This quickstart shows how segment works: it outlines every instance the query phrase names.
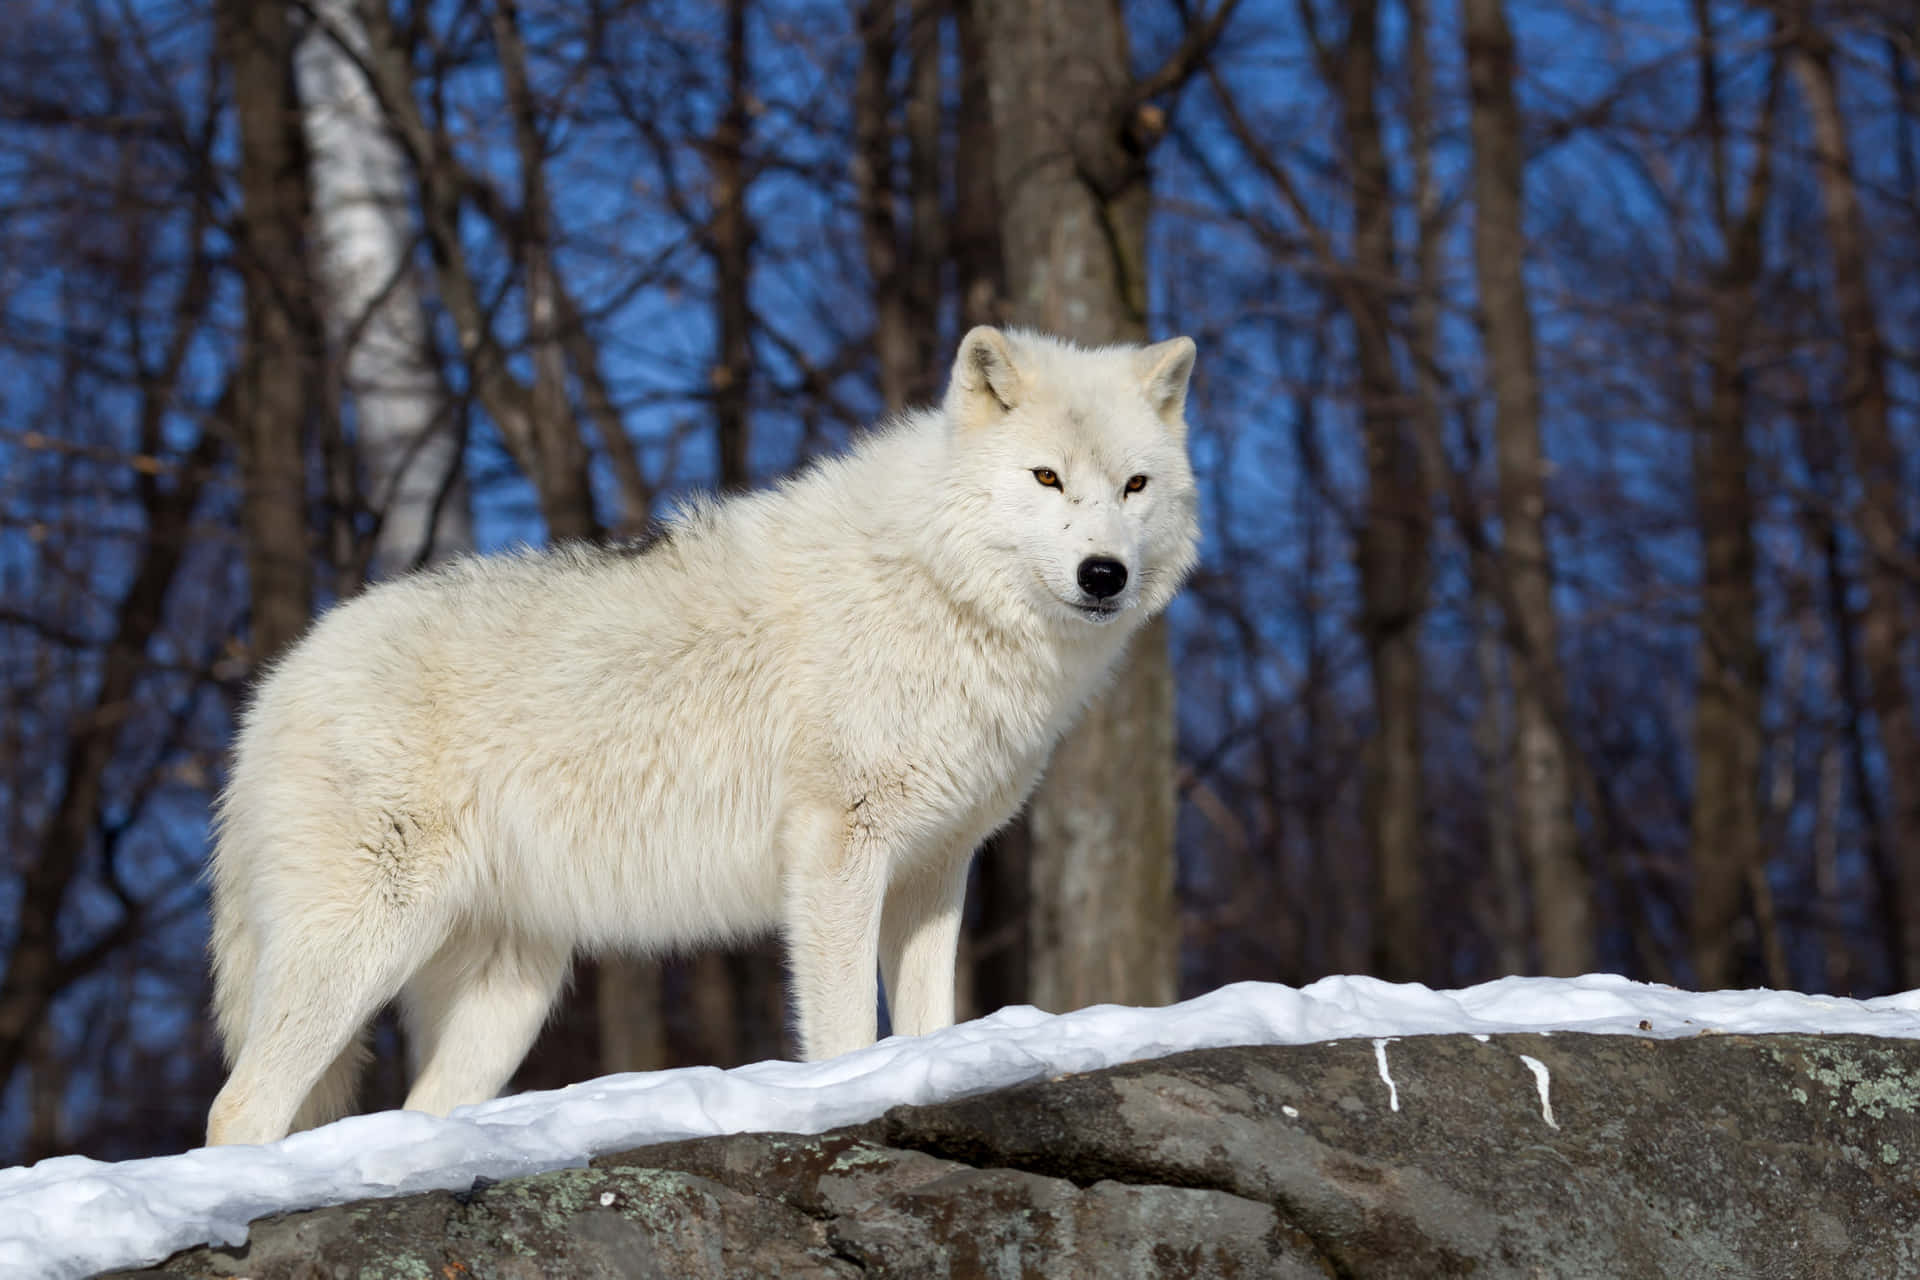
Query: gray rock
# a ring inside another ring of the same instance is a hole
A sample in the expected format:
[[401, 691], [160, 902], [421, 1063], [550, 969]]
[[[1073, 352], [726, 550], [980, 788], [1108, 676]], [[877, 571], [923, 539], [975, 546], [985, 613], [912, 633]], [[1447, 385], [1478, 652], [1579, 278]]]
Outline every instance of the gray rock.
[[1635, 1277], [1850, 1277], [1920, 1275], [1920, 1044], [1863, 1037], [1716, 1036], [1669, 1040], [1570, 1035], [1428, 1038], [1201, 1051], [889, 1114], [877, 1122], [820, 1136], [748, 1135], [666, 1144], [600, 1157], [589, 1167], [507, 1181], [467, 1194], [432, 1193], [261, 1219], [244, 1249], [192, 1248], [139, 1275], [288, 1277], [911, 1276]]

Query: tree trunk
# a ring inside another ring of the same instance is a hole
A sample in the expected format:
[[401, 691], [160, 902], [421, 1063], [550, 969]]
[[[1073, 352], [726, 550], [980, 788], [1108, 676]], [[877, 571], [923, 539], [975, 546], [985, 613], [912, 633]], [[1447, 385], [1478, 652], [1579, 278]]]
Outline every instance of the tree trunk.
[[[644, 516], [645, 484], [608, 404], [594, 352], [555, 267], [552, 204], [545, 182], [547, 154], [515, 3], [505, 0], [490, 11], [491, 28], [513, 134], [520, 185], [518, 210], [497, 218], [519, 268], [533, 381], [529, 387], [512, 373], [469, 265], [461, 231], [462, 206], [471, 185], [443, 128], [430, 127], [414, 98], [408, 52], [383, 2], [359, 0], [358, 13], [368, 33], [368, 69], [391, 128], [414, 166], [426, 232], [441, 296], [452, 317], [474, 391], [534, 490], [551, 540], [596, 540], [603, 532], [590, 485], [588, 450], [567, 389], [570, 369], [584, 382], [590, 410], [603, 431], [624, 504], [622, 523], [635, 526]], [[647, 1013], [659, 1005], [660, 967], [648, 959], [614, 958], [590, 962], [556, 1012], [547, 1033], [522, 1065], [521, 1079], [571, 1081], [594, 1069], [640, 1069], [665, 1061], [663, 1027]]]
[[[1761, 862], [1757, 808], [1761, 737], [1761, 658], [1757, 640], [1755, 562], [1744, 395], [1729, 360], [1738, 356], [1723, 335], [1713, 360], [1711, 399], [1695, 439], [1695, 485], [1703, 549], [1698, 683], [1694, 722], [1695, 767], [1690, 862], [1693, 879], [1691, 937], [1696, 983], [1703, 990], [1733, 986], [1741, 972], [1735, 930], [1742, 913], [1748, 871]], [[1738, 323], [1725, 313], [1720, 323]]]
[[607, 957], [598, 962], [595, 986], [596, 1018], [600, 1041], [599, 1071], [603, 1074], [660, 1070], [669, 1066], [659, 963], [650, 959]]
[[911, 338], [910, 300], [897, 220], [893, 158], [895, 131], [890, 111], [898, 0], [865, 0], [857, 12], [862, 55], [854, 89], [855, 152], [854, 169], [861, 213], [863, 249], [871, 282], [873, 309], [873, 348], [877, 359], [882, 397], [890, 413], [904, 408], [916, 376], [916, 350]]
[[1001, 241], [993, 114], [988, 83], [986, 16], [982, 11], [983, 0], [954, 0], [956, 40], [958, 51], [958, 117], [954, 125], [953, 166], [954, 202], [948, 241], [956, 272], [962, 330], [976, 325], [1004, 323], [1005, 274]]
[[31, 1040], [25, 1065], [27, 1076], [27, 1122], [21, 1164], [32, 1165], [43, 1159], [66, 1153], [70, 1148], [64, 1137], [68, 1070], [64, 1068], [52, 1020], [42, 1019]]
[[1790, 46], [1792, 66], [1811, 125], [1835, 302], [1845, 349], [1844, 413], [1860, 496], [1855, 517], [1866, 551], [1866, 601], [1859, 627], [1861, 665], [1884, 759], [1888, 798], [1883, 841], [1896, 885], [1897, 985], [1903, 989], [1920, 985], [1920, 732], [1903, 662], [1911, 651], [1912, 555], [1901, 480], [1903, 463], [1892, 429], [1885, 347], [1869, 280], [1867, 231], [1853, 171], [1850, 145], [1837, 94], [1831, 42], [1824, 32], [1803, 26]]
[[748, 1063], [791, 1056], [793, 1049], [787, 1031], [787, 1004], [783, 948], [778, 939], [770, 939], [735, 949], [728, 958], [735, 988], [741, 1063]]
[[709, 144], [709, 177], [712, 203], [711, 246], [716, 278], [715, 317], [719, 348], [712, 372], [720, 483], [723, 488], [741, 488], [749, 481], [749, 396], [752, 373], [750, 283], [753, 230], [748, 217], [746, 147], [750, 122], [748, 96], [747, 0], [729, 0], [726, 9], [728, 98], [718, 127]]
[[473, 548], [473, 533], [461, 455], [461, 435], [434, 358], [421, 291], [410, 261], [415, 230], [406, 157], [393, 137], [360, 65], [367, 48], [366, 32], [350, 0], [321, 0], [325, 22], [302, 37], [295, 57], [313, 191], [318, 273], [323, 287], [326, 328], [356, 412], [355, 444], [376, 524], [369, 560], [370, 576], [381, 578]]
[[1704, 990], [1731, 987], [1744, 977], [1736, 930], [1751, 888], [1763, 884], [1759, 786], [1763, 737], [1763, 664], [1759, 638], [1745, 367], [1748, 329], [1762, 264], [1764, 216], [1770, 195], [1774, 95], [1770, 93], [1743, 208], [1732, 210], [1727, 194], [1725, 146], [1709, 17], [1701, 0], [1695, 7], [1701, 40], [1702, 95], [1713, 154], [1713, 189], [1724, 254], [1713, 293], [1713, 343], [1708, 362], [1708, 399], [1694, 435], [1694, 481], [1702, 545], [1702, 573], [1698, 680], [1694, 724], [1694, 786], [1690, 860], [1692, 879], [1691, 941], [1696, 984]]
[[[940, 190], [939, 117], [938, 0], [912, 0], [906, 33], [907, 71], [904, 118], [897, 124], [891, 111], [893, 68], [900, 45], [900, 0], [865, 0], [857, 14], [863, 50], [854, 95], [856, 143], [854, 166], [863, 226], [862, 239], [873, 292], [875, 350], [883, 399], [890, 413], [932, 399], [937, 374], [938, 294], [943, 209]], [[907, 145], [906, 190], [897, 189], [896, 141], [904, 135]]]
[[1377, 89], [1377, 6], [1373, 0], [1351, 0], [1347, 37], [1335, 68], [1341, 110], [1352, 213], [1352, 317], [1360, 377], [1360, 414], [1368, 484], [1358, 549], [1363, 604], [1359, 624], [1368, 655], [1377, 729], [1367, 748], [1366, 819], [1373, 873], [1373, 973], [1395, 982], [1426, 977], [1425, 905], [1421, 891], [1422, 843], [1421, 712], [1424, 680], [1419, 628], [1426, 605], [1429, 511], [1417, 444], [1404, 417], [1409, 403], [1394, 360], [1385, 292], [1396, 278], [1391, 181], [1375, 96]]
[[677, 1046], [676, 1058], [683, 1062], [728, 1068], [742, 1064], [739, 1003], [741, 994], [735, 981], [727, 953], [717, 950], [705, 950], [691, 957], [686, 967], [685, 1013], [691, 1024]]
[[515, 0], [497, 0], [492, 23], [503, 83], [512, 117], [521, 187], [521, 241], [516, 247], [521, 266], [533, 379], [532, 387], [517, 399], [517, 410], [501, 428], [520, 437], [517, 452], [537, 489], [550, 540], [595, 540], [603, 533], [593, 501], [585, 440], [572, 410], [563, 340], [564, 310], [554, 252], [553, 216], [546, 184], [546, 150], [528, 70]]
[[[1133, 92], [1127, 38], [1117, 6], [1097, 0], [979, 0], [976, 12], [991, 111], [1010, 320], [1083, 342], [1139, 341], [1145, 338], [1147, 176], [1139, 150], [1126, 147], [1118, 122]], [[1178, 925], [1174, 902], [1174, 695], [1164, 618], [1138, 635], [1114, 683], [1056, 752], [1030, 812], [1030, 998], [1045, 1009], [1064, 1010], [1104, 1001], [1147, 1005], [1165, 1003], [1177, 995]]]
[[1500, 0], [1465, 0], [1464, 33], [1471, 103], [1476, 273], [1480, 296], [1485, 356], [1492, 382], [1502, 544], [1499, 557], [1514, 689], [1516, 836], [1530, 871], [1541, 966], [1550, 975], [1572, 975], [1592, 968], [1594, 947], [1589, 880], [1582, 866], [1574, 821], [1573, 783], [1545, 516], [1545, 472], [1533, 325], [1524, 275], [1523, 145], [1514, 85], [1516, 72], [1514, 40]]
[[[962, 330], [981, 324], [1004, 324], [1004, 280], [994, 164], [994, 132], [987, 85], [985, 38], [978, 0], [954, 0], [957, 51], [958, 109], [952, 150], [953, 206], [947, 242], [954, 266]], [[968, 902], [975, 922], [963, 939], [970, 963], [973, 1014], [986, 1013], [1028, 1000], [1028, 871], [1031, 861], [1029, 832], [1024, 816], [990, 838], [978, 856]]]
[[306, 258], [307, 184], [293, 76], [293, 35], [289, 6], [223, 0], [219, 11], [220, 37], [232, 79], [238, 126], [241, 205], [234, 247], [244, 284], [245, 338], [233, 394], [236, 445], [242, 472], [242, 512], [251, 609], [251, 657], [258, 670], [304, 630], [312, 607], [304, 448], [307, 424], [318, 401], [317, 357], [323, 348]]
[[1885, 980], [1897, 986], [1901, 933], [1897, 875], [1887, 845], [1887, 824], [1874, 786], [1871, 747], [1867, 728], [1869, 697], [1860, 668], [1857, 621], [1851, 604], [1855, 583], [1847, 572], [1838, 519], [1843, 481], [1837, 445], [1827, 424], [1810, 403], [1801, 404], [1795, 421], [1800, 451], [1818, 497], [1804, 512], [1805, 537], [1818, 550], [1821, 564], [1821, 602], [1832, 629], [1835, 662], [1834, 681], [1841, 706], [1836, 728], [1845, 748], [1845, 779], [1853, 794], [1864, 855], [1873, 879], [1868, 904], [1878, 929], [1878, 949], [1886, 969]]
[[1823, 991], [1840, 993], [1852, 990], [1858, 966], [1841, 903], [1841, 881], [1838, 833], [1845, 781], [1839, 735], [1826, 736], [1818, 757], [1818, 781], [1810, 834], [1821, 929]]
[[907, 145], [907, 193], [906, 280], [914, 369], [906, 388], [907, 404], [933, 403], [944, 379], [940, 335], [941, 274], [946, 252], [946, 212], [942, 181], [942, 95], [941, 18], [948, 0], [909, 0], [907, 81], [904, 123]]
[[1528, 965], [1530, 939], [1526, 866], [1517, 848], [1512, 803], [1513, 733], [1498, 606], [1486, 584], [1484, 572], [1472, 575], [1469, 602], [1479, 700], [1471, 733], [1481, 771], [1489, 857], [1494, 887], [1492, 918], [1497, 971], [1501, 976], [1522, 973]]
[[522, 201], [512, 248], [522, 269], [536, 383], [531, 390], [517, 379], [492, 328], [491, 313], [470, 267], [461, 225], [468, 179], [443, 125], [430, 126], [413, 97], [413, 71], [409, 52], [384, 3], [359, 0], [357, 11], [368, 36], [367, 70], [389, 123], [412, 163], [440, 298], [449, 311], [473, 390], [521, 469], [534, 486], [551, 539], [595, 538], [600, 531], [588, 478], [586, 449], [567, 405], [562, 327], [571, 313], [553, 270], [550, 237], [551, 218], [544, 186], [545, 154], [538, 132], [514, 5], [504, 2], [493, 12], [493, 29], [504, 87], [515, 125], [515, 143], [522, 181]]
[[[1338, 859], [1329, 856], [1339, 787], [1332, 762], [1339, 756], [1330, 704], [1334, 684], [1325, 621], [1321, 607], [1330, 561], [1325, 508], [1330, 490], [1321, 438], [1319, 387], [1303, 385], [1296, 391], [1292, 414], [1291, 517], [1302, 532], [1301, 562], [1296, 587], [1289, 593], [1292, 642], [1300, 653], [1298, 746], [1284, 765], [1268, 765], [1263, 776], [1276, 780], [1297, 772], [1301, 789], [1299, 825], [1303, 840], [1301, 879], [1315, 908], [1302, 913], [1301, 976], [1350, 971], [1350, 967], [1336, 961], [1349, 919]], [[1317, 369], [1327, 338], [1316, 332], [1310, 349], [1309, 366]]]

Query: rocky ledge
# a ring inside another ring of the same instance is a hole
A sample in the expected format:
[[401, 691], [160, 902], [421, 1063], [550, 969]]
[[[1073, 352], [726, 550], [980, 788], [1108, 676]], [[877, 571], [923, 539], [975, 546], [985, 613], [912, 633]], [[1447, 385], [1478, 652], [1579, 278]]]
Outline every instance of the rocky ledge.
[[113, 1275], [320, 1278], [903, 1276], [1642, 1277], [1887, 1277], [1920, 1274], [1920, 1043], [1849, 1036], [1704, 1036], [1681, 1040], [1563, 1034], [1431, 1037], [1199, 1051], [928, 1106], [899, 1108], [871, 1123], [816, 1136], [744, 1135], [667, 1144], [602, 1156], [588, 1166], [475, 1187], [287, 1214], [255, 1221], [247, 1247], [187, 1249], [156, 1268]]

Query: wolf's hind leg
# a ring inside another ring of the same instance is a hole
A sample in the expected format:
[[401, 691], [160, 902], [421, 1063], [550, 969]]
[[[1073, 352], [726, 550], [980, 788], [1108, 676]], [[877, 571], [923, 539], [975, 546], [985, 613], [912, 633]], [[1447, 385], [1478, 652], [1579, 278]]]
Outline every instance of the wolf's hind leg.
[[402, 1010], [420, 1069], [404, 1105], [408, 1109], [444, 1115], [455, 1107], [486, 1100], [499, 1094], [531, 1047], [566, 976], [571, 955], [567, 947], [510, 937], [479, 940], [466, 935], [444, 948], [402, 991]]
[[208, 1144], [267, 1143], [286, 1136], [300, 1119], [322, 1117], [343, 1104], [358, 1066], [354, 1043], [367, 1023], [436, 944], [435, 932], [410, 913], [373, 895], [348, 910], [308, 914], [261, 940], [247, 1030], [231, 1073], [209, 1113]]
[[336, 1056], [309, 1092], [293, 1120], [290, 1132], [299, 1132], [329, 1123], [353, 1112], [361, 1075], [371, 1056], [368, 1028], [363, 1027]]

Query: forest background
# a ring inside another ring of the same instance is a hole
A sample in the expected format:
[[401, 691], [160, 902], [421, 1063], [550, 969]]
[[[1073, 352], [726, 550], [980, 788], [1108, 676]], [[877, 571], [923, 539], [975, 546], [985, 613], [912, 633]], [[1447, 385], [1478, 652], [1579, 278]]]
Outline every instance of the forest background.
[[[1295, 983], [1338, 972], [1456, 987], [1504, 974], [1609, 971], [1700, 988], [1759, 985], [1866, 995], [1920, 986], [1920, 551], [1913, 502], [1920, 456], [1920, 7], [1905, 1], [1427, 0], [18, 0], [0, 12], [0, 1161], [151, 1154], [196, 1145], [222, 1065], [206, 1013], [207, 814], [250, 679], [322, 609], [382, 577], [477, 547], [634, 536], [686, 492], [767, 482], [894, 409], [938, 396], [956, 338], [972, 323], [1029, 324], [1092, 342], [1192, 334], [1201, 351], [1190, 415], [1207, 541], [1198, 578], [1056, 761], [1029, 815], [977, 858], [962, 965], [964, 1007], [1161, 1002], [1244, 978]], [[606, 1071], [752, 1060], [788, 1051], [776, 948], [589, 962], [516, 1084], [546, 1087]], [[404, 1090], [404, 1038], [383, 1020], [366, 1105], [394, 1105]]]

